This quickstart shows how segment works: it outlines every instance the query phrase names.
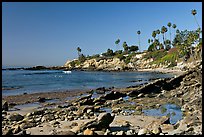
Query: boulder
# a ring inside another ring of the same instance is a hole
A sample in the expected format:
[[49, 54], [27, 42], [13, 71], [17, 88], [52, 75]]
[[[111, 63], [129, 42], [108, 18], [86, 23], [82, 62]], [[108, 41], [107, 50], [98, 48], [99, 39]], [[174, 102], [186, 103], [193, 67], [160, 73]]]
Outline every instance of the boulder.
[[11, 121], [19, 121], [24, 119], [25, 118], [21, 115], [17, 113], [14, 113], [12, 114], [7, 118]]
[[83, 131], [83, 135], [95, 135], [94, 131], [90, 129], [87, 129]]
[[6, 101], [5, 100], [2, 104], [2, 110], [8, 111], [8, 102]]
[[91, 129], [100, 130], [109, 128], [109, 126], [112, 122], [115, 116], [116, 115], [112, 115], [109, 113], [100, 113], [98, 117], [95, 119], [90, 120], [86, 122], [80, 126], [80, 131], [83, 131], [87, 128]]
[[148, 129], [144, 128], [142, 129], [140, 129], [138, 133], [138, 135], [145, 135], [149, 133]]
[[120, 131], [115, 134], [117, 135], [125, 135], [125, 132], [124, 131]]
[[126, 95], [126, 94], [114, 91], [109, 92], [111, 93], [105, 95], [104, 98], [107, 100], [112, 100], [117, 99], [121, 97], [125, 97]]
[[115, 116], [116, 115], [112, 115], [109, 113], [100, 113], [98, 117], [98, 124], [99, 128], [105, 128], [105, 129], [109, 128], [109, 124], [111, 124], [112, 123]]
[[161, 127], [162, 133], [166, 133], [170, 132], [174, 130], [174, 126], [170, 124], [163, 124], [159, 127]]

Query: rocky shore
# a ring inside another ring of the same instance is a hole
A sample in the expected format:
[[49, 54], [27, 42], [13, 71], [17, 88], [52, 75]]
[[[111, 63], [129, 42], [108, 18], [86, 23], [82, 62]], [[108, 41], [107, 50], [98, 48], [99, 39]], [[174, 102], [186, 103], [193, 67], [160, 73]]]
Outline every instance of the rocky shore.
[[[36, 95], [29, 94], [14, 96], [2, 97], [2, 135], [24, 135], [28, 134], [33, 135], [201, 135], [202, 133], [202, 62], [199, 62], [195, 67], [173, 78], [155, 80], [147, 84], [135, 87], [130, 87], [122, 89], [110, 88], [100, 88], [88, 91], [84, 91], [76, 92], [76, 94], [70, 94], [71, 92], [54, 93], [34, 94]], [[177, 104], [182, 112], [182, 118], [175, 123], [170, 123], [171, 117], [176, 114], [170, 113], [165, 116], [148, 116], [144, 114], [144, 110], [153, 109], [159, 109], [166, 104]], [[21, 110], [13, 111], [11, 110], [18, 104], [31, 103], [33, 102], [37, 102], [42, 105], [40, 108], [34, 108], [22, 115]], [[45, 102], [51, 99], [59, 99], [60, 101], [56, 103]], [[25, 97], [27, 99], [20, 100]]]

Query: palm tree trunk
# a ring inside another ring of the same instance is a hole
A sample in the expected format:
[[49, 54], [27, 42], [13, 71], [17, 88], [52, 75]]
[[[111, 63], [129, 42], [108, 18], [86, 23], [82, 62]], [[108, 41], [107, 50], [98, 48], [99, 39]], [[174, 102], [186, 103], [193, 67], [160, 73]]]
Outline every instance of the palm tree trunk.
[[163, 35], [163, 45], [164, 43], [164, 33]]
[[200, 28], [200, 27], [194, 14], [194, 18], [199, 28]]
[[140, 35], [138, 35], [139, 45], [139, 53], [141, 51], [140, 46]]
[[170, 47], [172, 42], [171, 41], [171, 30], [169, 26], [170, 36]]

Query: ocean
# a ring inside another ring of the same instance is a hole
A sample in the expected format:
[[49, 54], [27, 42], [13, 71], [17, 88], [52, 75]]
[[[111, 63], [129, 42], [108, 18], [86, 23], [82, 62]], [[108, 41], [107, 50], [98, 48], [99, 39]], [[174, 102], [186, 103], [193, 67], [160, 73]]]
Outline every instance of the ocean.
[[173, 77], [173, 74], [165, 74], [153, 72], [115, 72], [81, 71], [74, 71], [52, 70], [33, 70], [35, 71], [27, 70], [2, 70], [2, 95], [4, 96], [11, 95], [15, 95], [27, 93], [50, 92], [56, 91], [71, 90], [87, 90], [102, 87], [110, 88], [108, 87], [122, 88], [130, 86], [135, 86], [141, 84], [147, 83], [150, 79], [161, 78]]

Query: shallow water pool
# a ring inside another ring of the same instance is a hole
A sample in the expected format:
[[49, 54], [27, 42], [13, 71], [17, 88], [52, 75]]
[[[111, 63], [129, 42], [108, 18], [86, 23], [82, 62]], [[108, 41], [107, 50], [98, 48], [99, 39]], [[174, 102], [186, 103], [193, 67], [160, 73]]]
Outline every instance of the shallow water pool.
[[174, 104], [164, 104], [166, 105], [162, 105], [159, 109], [150, 109], [141, 111], [146, 115], [149, 116], [165, 116], [169, 115], [170, 117], [170, 122], [171, 124], [175, 124], [178, 121], [182, 119], [182, 114], [181, 107], [178, 106]]

